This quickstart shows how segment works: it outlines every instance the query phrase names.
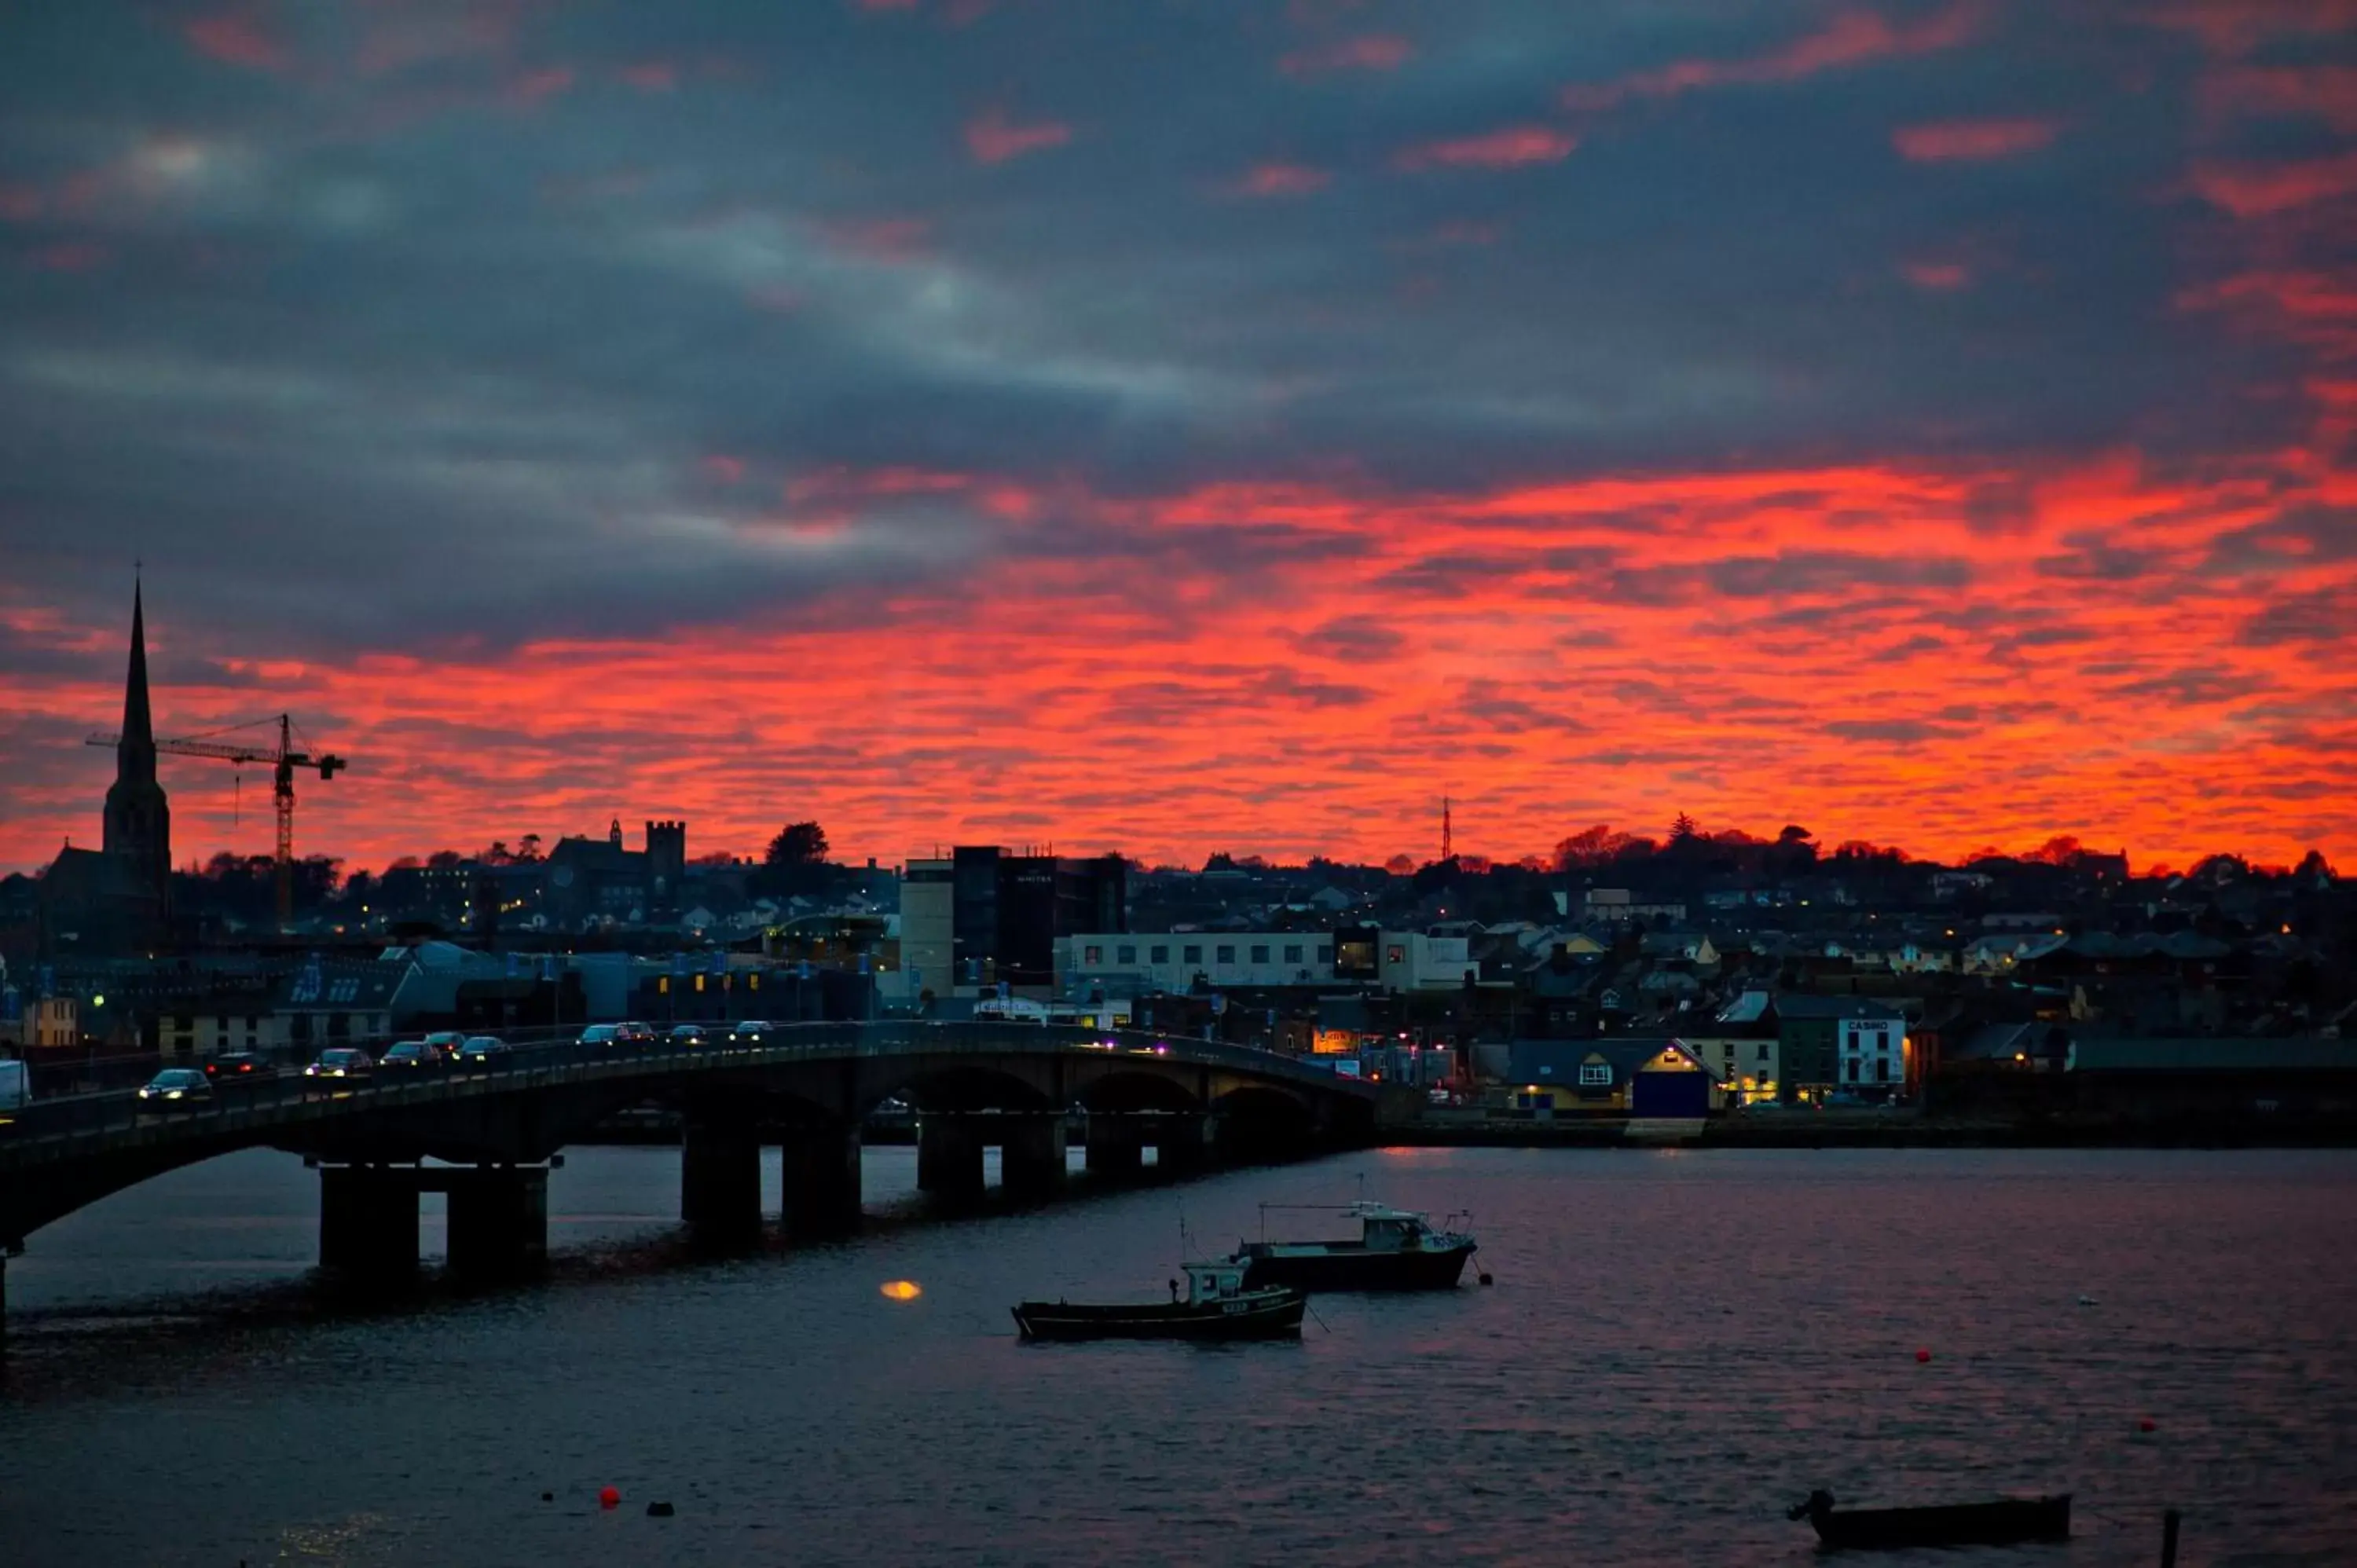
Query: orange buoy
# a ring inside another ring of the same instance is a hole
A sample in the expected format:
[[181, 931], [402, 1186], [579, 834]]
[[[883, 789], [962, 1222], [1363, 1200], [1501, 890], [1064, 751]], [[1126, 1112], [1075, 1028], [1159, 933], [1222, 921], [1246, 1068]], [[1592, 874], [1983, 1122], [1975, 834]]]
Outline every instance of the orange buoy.
[[618, 1507], [620, 1500], [620, 1494], [618, 1487], [608, 1485], [601, 1489], [598, 1495], [598, 1500], [601, 1508], [609, 1509]]
[[1915, 1353], [1915, 1359], [1919, 1364], [1929, 1363], [1932, 1359], [1932, 1352], [1928, 1348], [1919, 1348]]

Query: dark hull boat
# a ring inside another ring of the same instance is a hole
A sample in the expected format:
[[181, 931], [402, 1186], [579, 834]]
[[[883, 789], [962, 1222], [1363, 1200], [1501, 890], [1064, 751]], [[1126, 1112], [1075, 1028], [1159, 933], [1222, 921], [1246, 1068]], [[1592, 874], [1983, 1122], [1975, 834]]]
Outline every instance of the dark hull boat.
[[[1363, 1201], [1340, 1207], [1340, 1211], [1360, 1221], [1362, 1234], [1356, 1240], [1297, 1242], [1263, 1240], [1241, 1245], [1234, 1260], [1244, 1267], [1247, 1286], [1284, 1285], [1312, 1292], [1445, 1290], [1454, 1288], [1477, 1245], [1474, 1237], [1463, 1231], [1434, 1229], [1426, 1215]], [[1263, 1205], [1265, 1230], [1267, 1209], [1318, 1206]]]
[[1118, 1305], [1079, 1305], [1058, 1302], [1024, 1302], [1011, 1310], [1025, 1339], [1057, 1341], [1146, 1338], [1210, 1341], [1269, 1339], [1299, 1336], [1308, 1298], [1301, 1292], [1279, 1287], [1243, 1291], [1227, 1297], [1162, 1304]]
[[1867, 1550], [2011, 1544], [2069, 1540], [2071, 1495], [1954, 1505], [1874, 1509], [1838, 1509], [1831, 1494], [1821, 1491], [1789, 1511], [1791, 1519], [1809, 1519], [1825, 1549]]
[[1246, 1244], [1238, 1256], [1246, 1265], [1246, 1283], [1252, 1286], [1281, 1284], [1309, 1292], [1449, 1290], [1458, 1284], [1465, 1264], [1476, 1250], [1474, 1242], [1466, 1240], [1445, 1248], [1372, 1251], [1361, 1242]]

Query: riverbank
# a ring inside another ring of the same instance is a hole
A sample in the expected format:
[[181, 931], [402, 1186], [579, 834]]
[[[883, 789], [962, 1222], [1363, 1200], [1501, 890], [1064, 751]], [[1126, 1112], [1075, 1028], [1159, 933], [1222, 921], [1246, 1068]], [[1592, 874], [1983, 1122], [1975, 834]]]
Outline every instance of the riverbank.
[[1770, 1119], [1746, 1116], [1655, 1127], [1615, 1118], [1554, 1122], [1433, 1117], [1383, 1130], [1383, 1143], [1404, 1147], [1588, 1147], [1734, 1149], [1916, 1148], [2065, 1149], [2069, 1148], [2179, 1149], [2357, 1148], [2357, 1122], [2270, 1123], [2244, 1120], [2155, 1124], [2048, 1121], [2033, 1122], [1935, 1120], [1893, 1114], [1795, 1112]]

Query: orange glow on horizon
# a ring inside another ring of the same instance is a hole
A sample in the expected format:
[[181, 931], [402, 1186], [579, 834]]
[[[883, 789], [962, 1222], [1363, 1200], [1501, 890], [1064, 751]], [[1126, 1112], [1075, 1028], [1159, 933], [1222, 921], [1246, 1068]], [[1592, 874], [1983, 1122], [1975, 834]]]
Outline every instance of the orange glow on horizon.
[[[985, 562], [951, 584], [917, 579], [856, 610], [607, 639], [554, 639], [481, 657], [365, 653], [341, 662], [288, 660], [259, 640], [209, 652], [354, 765], [331, 783], [298, 782], [297, 848], [377, 868], [400, 855], [604, 831], [608, 819], [687, 818], [691, 852], [754, 854], [783, 822], [816, 817], [842, 856], [886, 863], [950, 842], [1041, 843], [1189, 865], [1211, 852], [1428, 858], [1445, 792], [1467, 851], [1513, 861], [1598, 822], [1658, 836], [1675, 812], [1771, 838], [1784, 822], [1951, 860], [1987, 846], [2023, 851], [2059, 832], [2178, 867], [2221, 850], [2288, 865], [2312, 845], [2344, 865], [2357, 859], [2357, 682], [2342, 654], [2357, 607], [2357, 562], [2287, 503], [2287, 494], [2346, 503], [2351, 481], [2319, 455], [2166, 465], [2124, 451], [2046, 468], [1909, 463], [1597, 478], [1458, 495], [1230, 483], [1152, 499], [1044, 492], [992, 475], [834, 474], [802, 494], [852, 526], [873, 499], [920, 491], [983, 508], [1020, 533], [1032, 515], [1083, 514], [1118, 551]], [[74, 679], [0, 671], [0, 713], [26, 735], [0, 828], [0, 865], [44, 865], [65, 837], [94, 843], [112, 757], [77, 743], [119, 714], [121, 627], [69, 625], [43, 607], [0, 596], [0, 618], [20, 639], [86, 654]], [[269, 850], [269, 813], [258, 787], [232, 828], [230, 769], [167, 757], [178, 860]], [[158, 684], [158, 732], [191, 735], [250, 714], [250, 687]], [[150, 581], [150, 639], [167, 655], [193, 612]]]

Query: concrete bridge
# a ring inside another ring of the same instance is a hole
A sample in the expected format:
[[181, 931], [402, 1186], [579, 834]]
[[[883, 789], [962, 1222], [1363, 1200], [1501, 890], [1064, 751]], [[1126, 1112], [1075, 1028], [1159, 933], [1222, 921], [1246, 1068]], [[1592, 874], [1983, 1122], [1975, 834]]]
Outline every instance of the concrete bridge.
[[1000, 1149], [1004, 1187], [1018, 1197], [1050, 1197], [1065, 1180], [1069, 1112], [1083, 1109], [1087, 1168], [1116, 1177], [1137, 1175], [1150, 1146], [1163, 1173], [1182, 1176], [1214, 1161], [1293, 1157], [1372, 1140], [1387, 1091], [1295, 1058], [1182, 1037], [985, 1022], [782, 1025], [757, 1042], [584, 1047], [569, 1039], [519, 1043], [500, 1069], [385, 1071], [352, 1083], [290, 1076], [218, 1086], [210, 1106], [145, 1112], [131, 1092], [35, 1101], [0, 1129], [0, 1265], [42, 1226], [106, 1196], [167, 1172], [244, 1147], [267, 1146], [300, 1155], [321, 1170], [320, 1262], [361, 1280], [392, 1282], [416, 1270], [420, 1193], [448, 1194], [449, 1268], [471, 1278], [528, 1273], [545, 1254], [547, 1173], [552, 1157], [624, 1108], [654, 1101], [682, 1113], [683, 1216], [700, 1245], [734, 1249], [759, 1239], [762, 1148], [782, 1147], [786, 1232], [796, 1240], [843, 1236], [859, 1227], [860, 1125], [886, 1101], [905, 1101], [917, 1115], [920, 1187], [950, 1203], [981, 1196], [985, 1147]]

